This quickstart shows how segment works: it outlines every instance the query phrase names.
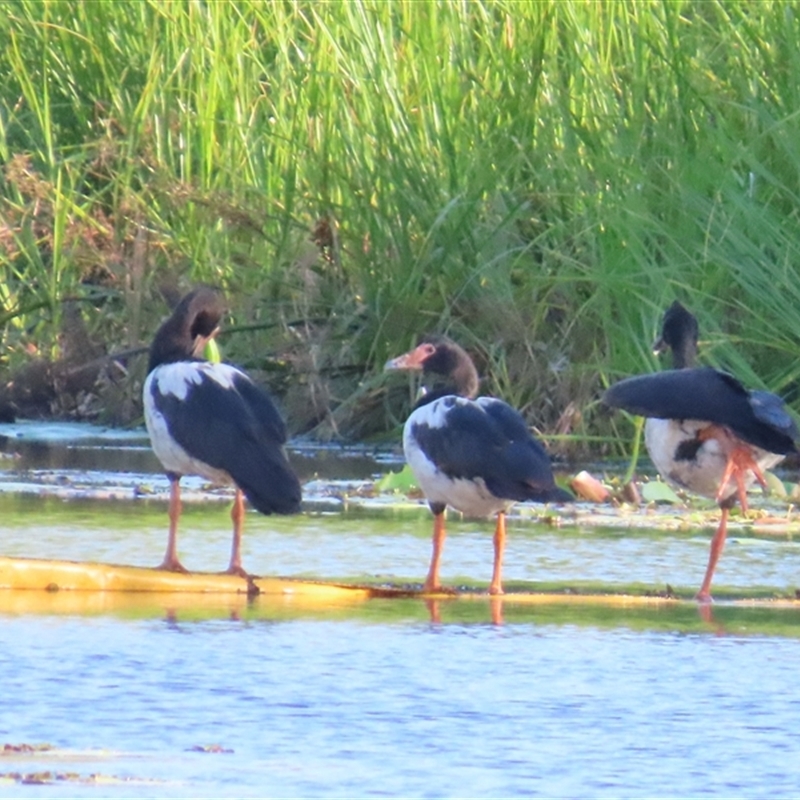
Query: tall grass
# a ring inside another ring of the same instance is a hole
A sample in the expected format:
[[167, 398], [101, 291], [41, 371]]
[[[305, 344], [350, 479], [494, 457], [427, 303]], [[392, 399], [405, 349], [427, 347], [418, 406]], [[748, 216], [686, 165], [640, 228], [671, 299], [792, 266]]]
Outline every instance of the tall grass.
[[230, 294], [235, 322], [250, 329], [225, 342], [231, 357], [252, 367], [266, 366], [258, 354], [276, 353], [290, 364], [286, 404], [296, 428], [363, 436], [391, 424], [402, 411], [379, 371], [384, 359], [430, 329], [447, 330], [479, 356], [489, 390], [503, 394], [544, 431], [573, 431], [583, 442], [610, 429], [593, 402], [605, 382], [657, 366], [648, 350], [662, 310], [676, 295], [699, 314], [705, 358], [775, 391], [794, 393], [799, 374], [794, 352], [800, 321], [797, 278], [800, 60], [800, 29], [793, 4], [673, 0], [551, 1], [361, 0], [320, 4], [239, 0], [223, 3], [123, 0], [113, 3], [19, 0], [0, 21], [0, 66], [9, 79], [0, 93], [2, 317], [7, 364], [20, 363], [25, 343], [55, 352], [62, 299], [80, 297], [90, 332], [116, 346], [144, 341], [165, 310], [162, 295], [200, 280], [222, 284]]

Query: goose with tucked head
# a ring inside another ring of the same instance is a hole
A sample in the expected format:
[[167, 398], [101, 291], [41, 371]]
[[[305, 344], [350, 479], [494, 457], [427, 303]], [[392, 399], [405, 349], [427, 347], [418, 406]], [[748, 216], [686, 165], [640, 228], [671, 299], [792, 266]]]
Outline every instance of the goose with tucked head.
[[235, 494], [232, 511], [233, 537], [228, 573], [246, 576], [241, 561], [241, 536], [245, 511], [244, 496], [262, 514], [291, 514], [299, 511], [301, 500], [300, 484], [287, 459], [284, 448], [287, 438], [286, 426], [269, 395], [244, 372], [228, 364], [203, 360], [204, 349], [218, 332], [223, 310], [222, 298], [215, 290], [203, 287], [188, 293], [158, 330], [151, 345], [148, 373], [143, 389], [145, 420], [153, 449], [163, 466], [170, 482], [169, 533], [167, 550], [160, 569], [186, 572], [177, 555], [177, 530], [181, 509], [180, 480], [183, 475], [199, 475], [214, 483], [234, 484]]

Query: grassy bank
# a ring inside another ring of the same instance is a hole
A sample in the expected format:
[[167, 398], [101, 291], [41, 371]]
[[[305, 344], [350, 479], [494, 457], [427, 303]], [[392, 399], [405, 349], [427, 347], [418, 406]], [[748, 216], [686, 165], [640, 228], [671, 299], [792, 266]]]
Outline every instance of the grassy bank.
[[0, 366], [8, 373], [57, 357], [75, 365], [90, 352], [99, 366], [60, 411], [135, 420], [144, 363], [138, 355], [104, 363], [104, 352], [133, 351], [146, 342], [174, 296], [199, 280], [220, 284], [229, 294], [234, 332], [221, 341], [229, 359], [267, 373], [296, 431], [359, 437], [386, 431], [402, 416], [409, 389], [388, 384], [379, 369], [388, 356], [407, 348], [422, 331], [445, 330], [469, 347], [481, 363], [485, 387], [516, 405], [546, 434], [568, 433], [571, 450], [606, 449], [612, 424], [593, 403], [606, 381], [657, 366], [649, 350], [660, 312], [677, 295], [701, 318], [704, 359], [793, 398], [800, 364], [794, 356], [800, 319], [797, 277], [800, 59], [800, 27], [793, 4], [766, 2], [481, 2], [387, 0], [340, 2], [20, 2], [4, 3], [0, 24], [0, 70], [9, 77], [0, 90], [0, 321], [4, 337]]

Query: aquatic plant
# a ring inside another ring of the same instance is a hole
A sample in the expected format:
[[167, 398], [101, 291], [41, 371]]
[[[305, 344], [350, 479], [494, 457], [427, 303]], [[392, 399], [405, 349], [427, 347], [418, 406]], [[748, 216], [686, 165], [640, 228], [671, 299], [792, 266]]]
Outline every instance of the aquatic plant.
[[[4, 346], [0, 367], [15, 369], [32, 357], [58, 358], [66, 300], [77, 304], [89, 336], [111, 350], [135, 351], [165, 314], [168, 302], [195, 281], [218, 283], [229, 293], [237, 333], [222, 341], [226, 357], [265, 372], [284, 395], [294, 430], [353, 436], [373, 434], [400, 420], [407, 392], [388, 392], [379, 365], [426, 330], [445, 330], [476, 354], [490, 390], [522, 409], [533, 426], [573, 447], [608, 448], [614, 423], [598, 414], [593, 400], [609, 380], [656, 366], [648, 348], [663, 308], [677, 296], [694, 310], [707, 337], [700, 350], [709, 362], [735, 370], [747, 383], [792, 396], [798, 376], [797, 190], [800, 161], [795, 124], [800, 82], [800, 29], [793, 5], [775, 2], [555, 2], [361, 0], [345, 3], [169, 3], [157, 0], [106, 3], [18, 0], [0, 20], [0, 67], [8, 77], [0, 91], [0, 317]], [[135, 419], [142, 366], [130, 355], [93, 412]]]

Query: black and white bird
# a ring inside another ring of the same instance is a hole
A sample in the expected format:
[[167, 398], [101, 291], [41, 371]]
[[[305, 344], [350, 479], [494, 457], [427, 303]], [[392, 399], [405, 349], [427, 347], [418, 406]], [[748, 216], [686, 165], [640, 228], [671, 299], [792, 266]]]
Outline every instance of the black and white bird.
[[747, 512], [746, 490], [756, 481], [766, 488], [764, 472], [777, 464], [788, 454], [797, 452], [798, 428], [779, 397], [766, 391], [748, 390], [732, 375], [709, 367], [694, 367], [698, 337], [698, 325], [695, 317], [676, 300], [664, 314], [662, 332], [654, 347], [657, 353], [672, 349], [674, 369], [626, 379], [610, 387], [603, 397], [605, 404], [645, 417], [645, 443], [654, 465], [665, 480], [691, 492], [716, 499], [721, 509], [720, 523], [711, 543], [708, 565], [697, 599], [704, 602], [711, 601], [710, 589], [715, 568], [725, 543], [729, 512], [738, 499], [743, 512]]
[[184, 296], [171, 315], [159, 328], [151, 345], [148, 373], [143, 390], [145, 419], [152, 446], [170, 481], [169, 534], [167, 550], [160, 569], [186, 572], [177, 555], [177, 529], [181, 506], [179, 481], [183, 475], [199, 475], [214, 483], [235, 485], [235, 496], [232, 510], [233, 538], [228, 573], [247, 576], [241, 564], [241, 538], [244, 516], [244, 496], [261, 513], [291, 514], [300, 511], [301, 486], [287, 459], [284, 449], [287, 438], [287, 429], [269, 395], [242, 371], [228, 364], [208, 362], [201, 357], [207, 343], [217, 334], [224, 308], [220, 293], [203, 286]]
[[448, 505], [468, 516], [481, 517], [497, 515], [494, 542], [494, 564], [489, 593], [502, 594], [502, 565], [506, 534], [505, 513], [516, 501], [569, 502], [573, 497], [555, 484], [548, 455], [541, 444], [532, 436], [522, 416], [505, 402], [491, 397], [476, 398], [479, 382], [474, 363], [462, 348], [444, 336], [428, 336], [413, 350], [387, 362], [385, 370], [420, 370], [426, 377], [439, 376], [445, 384], [420, 396], [404, 426], [403, 446], [406, 459], [434, 514], [433, 553], [423, 591], [436, 592], [442, 589], [439, 576], [440, 562], [445, 535], [445, 510]]

